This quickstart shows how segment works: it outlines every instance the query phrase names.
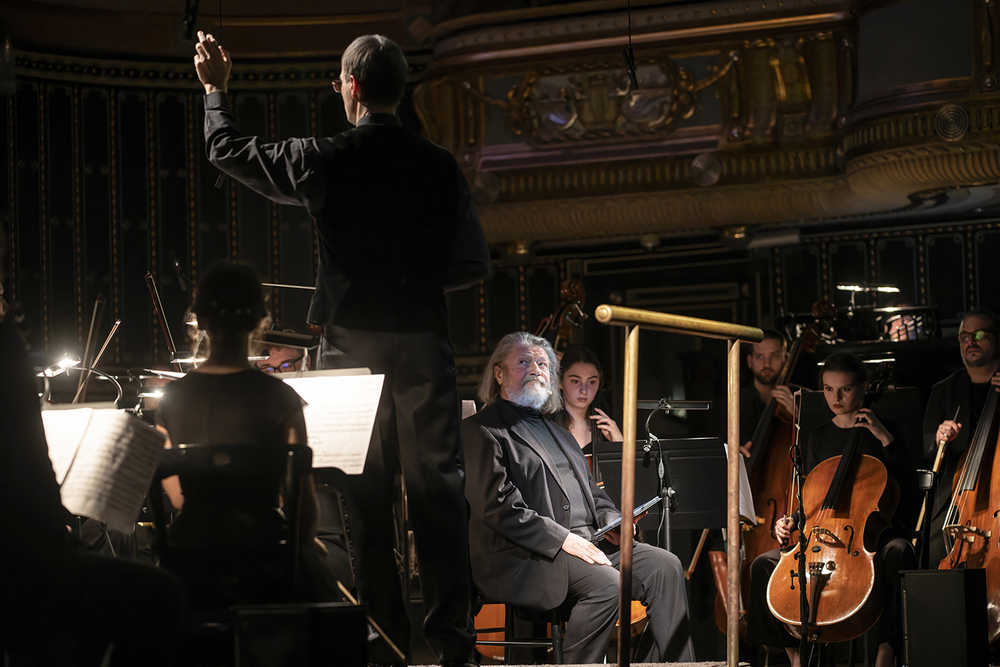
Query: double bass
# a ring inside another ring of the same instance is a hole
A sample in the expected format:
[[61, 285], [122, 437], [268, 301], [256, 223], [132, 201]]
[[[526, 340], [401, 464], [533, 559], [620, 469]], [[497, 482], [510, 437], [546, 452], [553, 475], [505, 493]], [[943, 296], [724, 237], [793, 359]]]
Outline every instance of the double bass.
[[[843, 454], [824, 460], [813, 469], [803, 483], [804, 540], [781, 556], [767, 586], [767, 602], [772, 613], [796, 637], [802, 637], [800, 598], [801, 588], [805, 585], [808, 599], [807, 639], [825, 642], [847, 641], [861, 635], [873, 626], [881, 614], [882, 598], [876, 591], [878, 580], [874, 557], [879, 537], [891, 520], [899, 499], [899, 489], [881, 461], [871, 456], [859, 454], [857, 450], [864, 427], [856, 425], [851, 432]], [[883, 363], [879, 381], [872, 384], [862, 403], [866, 409], [884, 389], [890, 369]], [[805, 581], [799, 581], [799, 558], [805, 561]]]
[[987, 586], [987, 618], [989, 643], [993, 644], [1000, 636], [1000, 546], [997, 542], [1000, 534], [1000, 456], [996, 456], [999, 445], [997, 416], [998, 392], [991, 387], [969, 449], [964, 452], [953, 481], [951, 504], [946, 514], [943, 529], [948, 555], [939, 563], [939, 569], [952, 569], [961, 567], [985, 569]]

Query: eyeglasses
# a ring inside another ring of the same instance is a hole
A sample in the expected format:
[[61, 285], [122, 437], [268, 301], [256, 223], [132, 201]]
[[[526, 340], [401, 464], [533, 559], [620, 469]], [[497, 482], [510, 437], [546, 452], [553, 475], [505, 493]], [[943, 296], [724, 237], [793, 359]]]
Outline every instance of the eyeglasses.
[[287, 361], [277, 366], [264, 366], [258, 367], [262, 372], [269, 373], [277, 373], [292, 372], [296, 370], [295, 367], [297, 363], [303, 359], [304, 354], [295, 359]]
[[346, 80], [339, 77], [332, 80], [332, 84], [335, 91], [339, 93], [342, 91], [343, 86], [349, 82], [350, 76], [349, 74]]
[[966, 344], [971, 340], [978, 343], [991, 334], [995, 332], [992, 331], [979, 329], [972, 332], [961, 331], [958, 335], [958, 339], [961, 344]]

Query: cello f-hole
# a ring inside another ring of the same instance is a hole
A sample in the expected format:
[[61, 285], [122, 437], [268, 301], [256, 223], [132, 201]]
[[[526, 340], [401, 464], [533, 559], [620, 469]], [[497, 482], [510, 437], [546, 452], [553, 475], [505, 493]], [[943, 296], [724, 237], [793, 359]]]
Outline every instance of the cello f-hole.
[[856, 557], [859, 555], [859, 551], [852, 551], [852, 547], [855, 536], [855, 529], [850, 525], [845, 525], [844, 530], [850, 530], [850, 537], [847, 546], [847, 550], [851, 557]]

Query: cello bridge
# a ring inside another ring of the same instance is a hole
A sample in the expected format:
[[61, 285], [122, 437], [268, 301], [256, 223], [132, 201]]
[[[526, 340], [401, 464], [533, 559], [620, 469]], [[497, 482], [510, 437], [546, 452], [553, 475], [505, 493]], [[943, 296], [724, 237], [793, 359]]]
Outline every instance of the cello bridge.
[[942, 530], [953, 540], [963, 540], [969, 543], [973, 543], [977, 536], [986, 539], [992, 537], [992, 531], [968, 525], [959, 525], [954, 524], [946, 525]]

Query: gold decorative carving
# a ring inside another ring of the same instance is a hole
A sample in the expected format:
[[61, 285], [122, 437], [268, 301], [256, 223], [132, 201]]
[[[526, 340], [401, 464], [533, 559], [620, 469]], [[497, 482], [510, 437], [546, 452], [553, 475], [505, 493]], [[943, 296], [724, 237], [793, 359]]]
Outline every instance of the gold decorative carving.
[[727, 74], [738, 57], [734, 51], [726, 64], [701, 81], [696, 81], [692, 72], [687, 68], [679, 67], [667, 56], [638, 63], [636, 75], [639, 89], [633, 89], [624, 69], [605, 62], [582, 64], [566, 67], [548, 67], [528, 72], [520, 85], [508, 92], [506, 100], [499, 100], [477, 91], [467, 81], [464, 88], [486, 103], [504, 108], [507, 125], [515, 134], [523, 134], [533, 145], [627, 137], [639, 137], [669, 133], [678, 119], [691, 117], [694, 112], [694, 99], [698, 92], [714, 84]]
[[479, 211], [489, 242], [544, 241], [683, 233], [730, 226], [783, 224], [790, 220], [808, 221], [887, 212], [908, 206], [914, 193], [940, 188], [1000, 182], [1000, 146], [990, 142], [939, 143], [876, 152], [848, 162], [846, 175], [807, 179], [783, 183], [768, 182], [733, 186], [625, 194], [598, 194], [574, 197], [533, 199], [480, 206]]

